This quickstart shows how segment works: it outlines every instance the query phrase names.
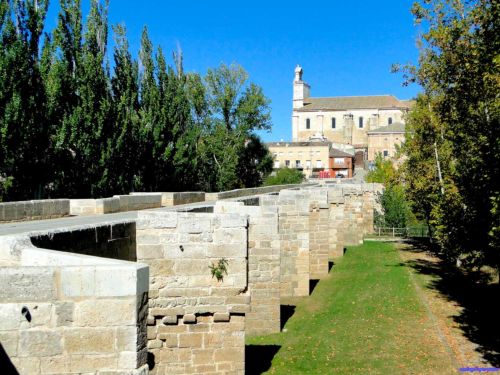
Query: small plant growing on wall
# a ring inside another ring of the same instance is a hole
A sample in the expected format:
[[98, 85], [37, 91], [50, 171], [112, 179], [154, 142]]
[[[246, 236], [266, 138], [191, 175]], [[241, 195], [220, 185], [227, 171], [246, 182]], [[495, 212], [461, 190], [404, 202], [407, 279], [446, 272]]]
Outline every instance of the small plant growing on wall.
[[224, 275], [224, 274], [227, 275], [227, 267], [228, 263], [227, 259], [223, 258], [221, 258], [216, 264], [212, 263], [212, 265], [208, 267], [211, 269], [212, 278], [215, 277], [219, 282], [223, 281]]

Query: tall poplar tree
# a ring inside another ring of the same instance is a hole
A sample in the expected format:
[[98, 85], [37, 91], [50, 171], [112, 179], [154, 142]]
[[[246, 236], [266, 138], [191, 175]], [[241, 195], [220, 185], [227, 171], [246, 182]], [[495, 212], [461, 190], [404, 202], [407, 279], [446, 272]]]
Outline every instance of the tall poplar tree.
[[[46, 101], [40, 69], [39, 45], [48, 6], [48, 0], [31, 1], [25, 0], [2, 1], [0, 8], [0, 178], [1, 192], [11, 199], [25, 199], [40, 198], [49, 179], [48, 173], [49, 168], [46, 150], [49, 144], [50, 133], [46, 123]], [[7, 185], [11, 189], [5, 192]]]

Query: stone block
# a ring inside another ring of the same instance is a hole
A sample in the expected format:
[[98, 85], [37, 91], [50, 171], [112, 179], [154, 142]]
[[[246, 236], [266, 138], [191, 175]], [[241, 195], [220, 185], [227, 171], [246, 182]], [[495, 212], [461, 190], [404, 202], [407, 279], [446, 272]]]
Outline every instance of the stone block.
[[214, 231], [214, 242], [217, 244], [246, 243], [247, 239], [247, 231], [243, 228], [221, 228]]
[[248, 217], [245, 215], [238, 214], [234, 213], [230, 213], [228, 214], [224, 214], [220, 215], [220, 226], [223, 228], [230, 228], [247, 227], [248, 225]]
[[208, 218], [191, 217], [187, 218], [182, 218], [182, 216], [179, 220], [178, 227], [179, 233], [189, 233], [193, 234], [207, 232], [211, 231], [211, 220]]
[[101, 374], [101, 370], [110, 369], [116, 369], [117, 365], [118, 359], [116, 354], [87, 354], [83, 355], [70, 355], [70, 372], [85, 375], [95, 374], [98, 370]]
[[63, 350], [62, 341], [62, 337], [60, 333], [54, 331], [40, 330], [24, 330], [20, 332], [18, 352], [18, 357], [34, 357], [53, 356], [62, 354]]
[[15, 330], [19, 329], [21, 322], [25, 319], [21, 314], [22, 305], [16, 304], [2, 303], [0, 306], [0, 331], [6, 331]]
[[64, 331], [64, 348], [67, 353], [78, 354], [98, 354], [114, 352], [115, 350], [115, 333], [113, 329], [100, 327], [98, 328], [69, 328]]
[[95, 295], [100, 297], [117, 296], [136, 296], [138, 283], [138, 274], [139, 270], [134, 266], [115, 266], [107, 267], [101, 266], [103, 267], [96, 267], [95, 276]]
[[137, 227], [138, 230], [155, 228], [159, 229], [164, 228], [173, 228], [177, 227], [178, 219], [178, 212], [138, 212]]
[[179, 334], [179, 348], [198, 348], [202, 347], [203, 341], [203, 334], [201, 333], [189, 333], [185, 334]]
[[66, 267], [61, 270], [61, 285], [64, 296], [71, 297], [84, 297], [93, 296], [95, 293], [95, 267], [90, 266], [86, 267]]
[[196, 315], [192, 314], [187, 314], [183, 316], [183, 323], [186, 324], [195, 324], [196, 322]]
[[215, 313], [214, 316], [214, 322], [229, 322], [230, 320], [230, 314], [228, 313]]
[[56, 324], [58, 326], [67, 326], [71, 325], [73, 321], [74, 303], [72, 302], [56, 302], [55, 304]]
[[135, 298], [130, 298], [126, 299], [107, 299], [87, 300], [75, 303], [75, 312], [74, 314], [75, 324], [79, 326], [95, 327], [102, 326], [118, 326], [135, 325], [137, 319], [136, 306], [136, 302]]
[[177, 315], [167, 315], [169, 316], [164, 316], [161, 321], [163, 325], [175, 325], [178, 323], [178, 319]]
[[[138, 261], [145, 259], [160, 259], [164, 257], [163, 250], [163, 246], [159, 244], [143, 244], [143, 238], [139, 237], [137, 239], [137, 257]], [[159, 243], [159, 237], [156, 237], [156, 238]], [[151, 237], [153, 236], [148, 236]]]
[[40, 366], [41, 374], [62, 374], [70, 372], [70, 364], [67, 357], [63, 355], [59, 356], [45, 357], [40, 358]]
[[56, 298], [55, 278], [54, 271], [49, 269], [28, 267], [20, 267], [18, 268], [5, 268], [0, 271], [0, 285], [7, 285], [10, 287], [2, 289], [2, 302], [31, 301], [46, 301]]
[[137, 328], [135, 325], [128, 327], [121, 327], [117, 328], [116, 333], [116, 351], [136, 351], [143, 343], [140, 342], [137, 332]]

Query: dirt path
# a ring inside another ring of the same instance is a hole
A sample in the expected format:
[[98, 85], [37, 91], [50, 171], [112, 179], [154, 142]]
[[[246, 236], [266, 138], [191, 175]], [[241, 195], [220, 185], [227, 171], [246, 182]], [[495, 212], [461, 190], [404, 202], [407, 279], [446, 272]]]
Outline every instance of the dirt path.
[[493, 367], [491, 363], [484, 358], [479, 345], [471, 341], [465, 334], [461, 317], [464, 315], [464, 308], [449, 295], [443, 292], [443, 288], [437, 287], [443, 284], [443, 279], [440, 270], [442, 266], [441, 261], [430, 253], [411, 245], [400, 243], [398, 247], [400, 256], [403, 262], [407, 266], [418, 294], [429, 315], [430, 320], [434, 327], [434, 332], [448, 352], [451, 362], [457, 366], [457, 370], [463, 367]]

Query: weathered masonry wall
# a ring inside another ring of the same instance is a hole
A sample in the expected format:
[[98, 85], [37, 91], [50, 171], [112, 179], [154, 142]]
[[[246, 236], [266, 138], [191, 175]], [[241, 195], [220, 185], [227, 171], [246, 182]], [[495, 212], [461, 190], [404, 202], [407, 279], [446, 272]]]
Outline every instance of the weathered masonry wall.
[[[20, 374], [43, 373], [53, 374], [76, 373], [109, 374], [243, 374], [245, 334], [256, 335], [280, 332], [280, 298], [309, 295], [309, 281], [327, 276], [329, 259], [342, 255], [345, 244], [358, 244], [373, 228], [373, 212], [378, 187], [370, 184], [326, 184], [322, 186], [302, 186], [291, 189], [245, 189], [216, 195], [221, 201], [186, 205], [189, 200], [200, 200], [205, 193], [150, 193], [132, 194], [137, 204], [170, 204], [183, 206], [141, 211], [130, 215], [112, 215], [109, 222], [93, 226], [67, 226], [44, 232], [15, 236], [0, 236], [0, 283], [13, 286], [0, 292], [0, 344]], [[108, 204], [111, 210], [131, 209], [134, 203], [121, 204], [121, 196], [92, 201], [96, 208]], [[212, 277], [210, 267], [223, 258], [228, 261], [228, 269], [221, 282]], [[67, 223], [91, 222], [93, 218], [67, 219]], [[30, 313], [31, 322], [23, 314], [25, 306]]]
[[328, 232], [329, 226], [329, 216], [328, 193], [327, 189], [321, 188], [308, 189], [310, 196], [309, 234], [309, 249], [310, 279], [320, 279], [328, 275], [329, 269], [329, 236]]
[[33, 248], [28, 238], [3, 238], [0, 247], [0, 285], [7, 286], [0, 290], [0, 343], [8, 358], [2, 358], [2, 373], [39, 374], [90, 373], [95, 374], [147, 374], [146, 322], [147, 312], [148, 268], [139, 264]]
[[248, 241], [248, 288], [250, 295], [250, 309], [245, 318], [245, 333], [251, 335], [260, 335], [280, 332], [280, 244], [278, 228], [278, 196], [268, 196], [264, 195], [253, 199], [248, 199], [242, 202], [218, 201], [215, 206], [215, 213], [238, 213], [247, 214], [249, 218]]
[[328, 232], [329, 252], [329, 257], [334, 258], [341, 257], [344, 253], [344, 226], [345, 228], [344, 219], [344, 198], [342, 194], [342, 190], [330, 188], [328, 190], [328, 203], [330, 207], [329, 212]]
[[71, 215], [90, 215], [142, 210], [161, 207], [162, 199], [162, 193], [134, 193], [131, 195], [116, 195], [110, 198], [94, 199], [70, 199], [70, 211]]
[[[148, 326], [148, 346], [154, 362], [153, 374], [190, 373], [244, 373], [244, 315], [249, 309], [247, 270], [247, 233], [248, 219], [246, 215], [151, 211], [139, 213], [137, 228], [137, 252], [138, 260], [150, 265], [150, 292]], [[213, 278], [209, 267], [223, 258], [228, 261], [227, 272], [222, 281]]]
[[0, 222], [5, 221], [38, 220], [68, 216], [70, 213], [70, 199], [49, 199], [47, 200], [37, 200], [13, 202], [0, 203]]
[[282, 190], [279, 194], [278, 204], [279, 206], [279, 235], [281, 247], [280, 256], [280, 297], [306, 296], [309, 295], [310, 266], [309, 251], [309, 192], [302, 190]]

